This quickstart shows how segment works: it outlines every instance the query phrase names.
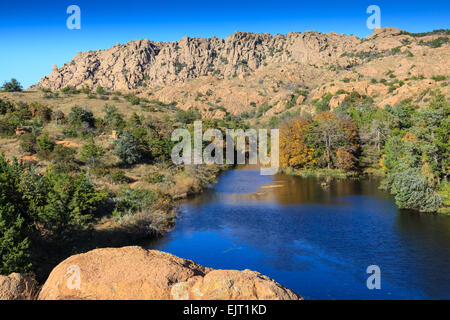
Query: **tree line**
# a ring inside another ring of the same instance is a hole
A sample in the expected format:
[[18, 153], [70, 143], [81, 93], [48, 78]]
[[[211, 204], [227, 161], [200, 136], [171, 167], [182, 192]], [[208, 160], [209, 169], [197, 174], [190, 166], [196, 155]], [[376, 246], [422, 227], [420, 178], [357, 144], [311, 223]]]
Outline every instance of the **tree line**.
[[450, 166], [449, 160], [450, 106], [445, 96], [439, 92], [434, 92], [427, 106], [419, 109], [411, 100], [405, 100], [395, 106], [377, 107], [369, 97], [352, 92], [339, 107], [332, 111], [319, 112], [314, 115], [303, 115], [287, 121], [280, 126], [280, 165], [285, 169], [290, 168], [298, 170], [326, 168], [360, 172], [367, 170], [376, 170], [384, 172], [384, 178], [380, 186], [392, 193], [398, 206], [405, 209], [412, 209], [425, 212], [434, 212], [449, 205], [449, 187], [448, 178]]

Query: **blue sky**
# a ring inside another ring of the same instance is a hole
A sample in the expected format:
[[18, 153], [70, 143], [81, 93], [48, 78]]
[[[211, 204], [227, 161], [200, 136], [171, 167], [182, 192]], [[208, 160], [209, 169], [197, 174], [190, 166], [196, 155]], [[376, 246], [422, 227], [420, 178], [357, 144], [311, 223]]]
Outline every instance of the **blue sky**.
[[[294, 31], [316, 30], [322, 32], [332, 31], [364, 37], [372, 32], [366, 26], [366, 21], [369, 16], [366, 12], [367, 6], [375, 4], [381, 7], [381, 26], [393, 26], [413, 32], [430, 31], [436, 29], [449, 28], [450, 14], [450, 1], [437, 0], [383, 1], [370, 0], [334, 1], [319, 0], [273, 1], [239, 1], [231, 0], [219, 2], [211, 1], [156, 1], [152, 0], [140, 1], [88, 1], [80, 0], [62, 1], [16, 1], [2, 2], [0, 9], [0, 84], [14, 76], [26, 87], [39, 81], [41, 77], [51, 72], [53, 63], [59, 66], [69, 61], [80, 51], [104, 49], [116, 44], [143, 38], [158, 41], [175, 41], [185, 36], [196, 37], [225, 37], [236, 31], [279, 33], [284, 34]], [[81, 9], [81, 30], [68, 30], [65, 22], [69, 16], [65, 11], [70, 4], [77, 4]]]

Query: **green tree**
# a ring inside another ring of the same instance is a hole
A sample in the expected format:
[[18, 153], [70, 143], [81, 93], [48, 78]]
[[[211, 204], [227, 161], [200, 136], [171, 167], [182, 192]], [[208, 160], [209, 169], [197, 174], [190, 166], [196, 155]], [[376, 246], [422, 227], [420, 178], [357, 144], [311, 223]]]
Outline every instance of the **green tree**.
[[125, 122], [122, 114], [118, 112], [118, 109], [113, 105], [105, 104], [103, 111], [105, 112], [105, 116], [104, 119], [107, 125], [113, 129], [118, 130], [122, 130], [126, 127], [126, 122]]
[[82, 108], [76, 105], [71, 109], [71, 111], [68, 116], [69, 118], [69, 124], [76, 127], [80, 127], [83, 123], [86, 123], [89, 127], [93, 127], [95, 123], [95, 120], [91, 111]]
[[2, 87], [3, 90], [7, 92], [15, 92], [22, 91], [22, 87], [20, 83], [14, 78], [12, 78], [10, 82], [5, 82]]
[[11, 112], [15, 110], [14, 105], [12, 102], [5, 100], [0, 99], [0, 114], [3, 115], [7, 113], [9, 111]]
[[81, 160], [86, 163], [90, 166], [94, 166], [98, 164], [102, 157], [104, 156], [105, 152], [101, 146], [97, 146], [92, 138], [91, 141], [87, 144], [83, 145], [80, 155]]
[[85, 174], [71, 175], [63, 173], [50, 172], [45, 176], [48, 180], [48, 192], [46, 196], [46, 203], [41, 209], [40, 213], [43, 218], [46, 228], [53, 231], [55, 235], [62, 236], [68, 231], [80, 228], [91, 222], [94, 213], [107, 197], [107, 193], [96, 190], [93, 184]]
[[47, 132], [43, 132], [40, 136], [38, 140], [37, 139], [37, 144], [40, 150], [43, 151], [53, 151], [54, 145]]
[[114, 150], [114, 154], [118, 156], [124, 164], [132, 165], [140, 161], [142, 158], [143, 153], [138, 144], [134, 136], [128, 131], [124, 131], [117, 142]]
[[102, 95], [106, 94], [106, 90], [101, 86], [99, 85], [96, 89], [96, 93]]
[[30, 241], [28, 237], [29, 231], [28, 218], [23, 215], [27, 214], [27, 207], [22, 198], [22, 194], [19, 189], [20, 174], [24, 168], [14, 160], [10, 165], [2, 153], [0, 156], [0, 274], [8, 274], [12, 272], [27, 272], [31, 266], [29, 259], [30, 256], [29, 251]]

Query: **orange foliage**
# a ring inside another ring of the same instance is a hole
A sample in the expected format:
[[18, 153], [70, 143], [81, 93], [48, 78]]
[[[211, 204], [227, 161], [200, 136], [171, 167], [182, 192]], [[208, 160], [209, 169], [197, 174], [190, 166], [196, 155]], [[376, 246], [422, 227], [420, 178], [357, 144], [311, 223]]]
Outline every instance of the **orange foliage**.
[[312, 122], [305, 119], [296, 119], [284, 124], [280, 129], [280, 163], [281, 167], [285, 168], [289, 167], [298, 168], [312, 167], [318, 162], [313, 158], [314, 150], [315, 149], [307, 145], [305, 141], [305, 135], [307, 127]]
[[337, 157], [336, 166], [339, 169], [350, 170], [355, 169], [357, 159], [356, 158], [353, 154], [347, 151], [342, 148], [339, 148], [336, 154]]
[[409, 132], [408, 131], [402, 139], [403, 142], [407, 142], [408, 141], [413, 142], [417, 140], [417, 139], [413, 133]]

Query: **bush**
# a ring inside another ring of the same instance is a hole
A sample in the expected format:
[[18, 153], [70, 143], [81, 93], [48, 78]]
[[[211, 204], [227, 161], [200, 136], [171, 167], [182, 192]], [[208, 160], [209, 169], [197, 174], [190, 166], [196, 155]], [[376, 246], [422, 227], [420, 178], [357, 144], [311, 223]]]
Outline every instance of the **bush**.
[[127, 101], [131, 103], [133, 105], [139, 105], [141, 101], [139, 97], [138, 97], [134, 94], [129, 94], [125, 96], [124, 96], [126, 100]]
[[107, 92], [102, 86], [98, 86], [96, 89], [96, 93], [100, 95], [104, 95], [108, 93]]
[[85, 109], [83, 109], [78, 106], [74, 106], [69, 114], [68, 118], [69, 128], [64, 128], [64, 135], [71, 137], [75, 137], [79, 135], [77, 134], [85, 135], [93, 132], [93, 130], [95, 127], [95, 119], [92, 112]]
[[160, 183], [164, 181], [165, 179], [165, 175], [157, 172], [151, 172], [145, 177], [145, 181], [152, 184]]
[[45, 105], [35, 102], [34, 102], [30, 104], [29, 108], [31, 109], [32, 113], [33, 116], [43, 122], [49, 122], [51, 119], [53, 114], [52, 109]]
[[317, 114], [318, 113], [325, 112], [330, 110], [329, 103], [332, 97], [333, 96], [329, 93], [328, 93], [324, 95], [320, 101], [315, 104], [315, 109]]
[[56, 172], [67, 173], [79, 170], [79, 165], [75, 161], [76, 150], [72, 148], [66, 147], [62, 145], [56, 145], [53, 150], [52, 156], [54, 162], [52, 165], [53, 170]]
[[53, 151], [54, 145], [54, 144], [51, 140], [47, 132], [45, 132], [41, 134], [37, 142], [37, 144], [40, 150], [43, 151]]
[[123, 170], [114, 170], [110, 173], [109, 177], [112, 183], [117, 184], [122, 184], [127, 182], [127, 179]]
[[91, 141], [87, 144], [83, 145], [82, 149], [80, 152], [80, 156], [81, 160], [90, 166], [94, 166], [98, 164], [102, 157], [104, 156], [105, 152], [102, 147], [96, 145], [93, 139], [91, 139]]
[[80, 91], [85, 94], [89, 94], [91, 93], [91, 89], [88, 87], [84, 86]]
[[199, 111], [196, 109], [191, 109], [186, 111], [179, 109], [176, 113], [176, 117], [178, 121], [184, 124], [190, 124], [197, 120], [201, 119], [201, 115]]
[[77, 127], [82, 125], [84, 123], [88, 124], [90, 127], [94, 127], [95, 120], [91, 111], [82, 108], [78, 106], [74, 106], [69, 114], [69, 118], [68, 120], [70, 125]]
[[433, 76], [432, 79], [437, 82], [446, 80], [447, 78], [447, 76], [443, 75], [435, 75], [437, 76]]
[[118, 112], [117, 108], [113, 105], [105, 104], [103, 111], [105, 112], [105, 116], [104, 119], [106, 124], [111, 128], [117, 130], [121, 130], [125, 128], [126, 124], [124, 120], [124, 118], [122, 114]]
[[449, 38], [447, 37], [438, 37], [438, 38], [427, 42], [421, 41], [420, 42], [421, 46], [422, 45], [428, 46], [432, 48], [437, 48], [442, 47], [443, 44], [449, 43]]
[[128, 186], [123, 186], [120, 190], [115, 200], [116, 204], [116, 207], [113, 212], [113, 215], [118, 216], [122, 216], [126, 214], [131, 214], [144, 209], [149, 208], [158, 197], [158, 193], [156, 191], [143, 189], [132, 189]]
[[79, 90], [75, 88], [70, 86], [67, 86], [63, 88], [62, 87], [61, 92], [68, 94], [76, 94], [80, 93], [80, 90]]
[[25, 133], [27, 134], [22, 135], [20, 139], [20, 141], [21, 139], [20, 146], [23, 152], [34, 153], [37, 151], [36, 139], [34, 135], [30, 133]]
[[0, 99], [0, 114], [3, 115], [7, 113], [7, 112], [11, 112], [15, 110], [13, 103], [9, 102], [10, 101]]
[[62, 173], [49, 172], [46, 176], [48, 183], [48, 190], [46, 196], [46, 202], [42, 209], [41, 214], [45, 224], [48, 229], [55, 231], [59, 234], [67, 231], [71, 229], [77, 229], [84, 226], [92, 221], [93, 215], [107, 197], [107, 193], [97, 190], [88, 177], [83, 174], [73, 175]]
[[[8, 274], [12, 272], [28, 272], [31, 266], [29, 248], [31, 244], [30, 240], [42, 235], [57, 240], [64, 240], [68, 234], [85, 226], [91, 222], [94, 214], [107, 197], [107, 193], [96, 190], [89, 178], [82, 174], [72, 175], [57, 172], [51, 166], [46, 175], [37, 174], [32, 167], [27, 168], [14, 160], [10, 162], [0, 155], [0, 274]], [[39, 224], [39, 230], [35, 227]]]
[[423, 175], [421, 174], [420, 169], [414, 168], [409, 168], [405, 170], [398, 169], [391, 174], [386, 183], [390, 184], [390, 191], [395, 197], [395, 201], [400, 208], [418, 210], [424, 212], [435, 212], [441, 207], [442, 203], [441, 199], [434, 189]]

